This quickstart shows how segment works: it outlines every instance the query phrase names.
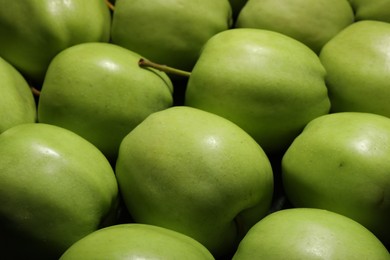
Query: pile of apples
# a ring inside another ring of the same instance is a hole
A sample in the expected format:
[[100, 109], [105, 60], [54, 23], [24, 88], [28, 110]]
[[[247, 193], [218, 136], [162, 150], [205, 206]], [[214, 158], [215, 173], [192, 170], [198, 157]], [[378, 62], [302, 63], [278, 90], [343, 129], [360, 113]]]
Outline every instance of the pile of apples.
[[27, 0], [9, 1], [1, 0], [0, 18], [0, 259], [197, 259], [390, 259], [390, 0], [148, 0]]

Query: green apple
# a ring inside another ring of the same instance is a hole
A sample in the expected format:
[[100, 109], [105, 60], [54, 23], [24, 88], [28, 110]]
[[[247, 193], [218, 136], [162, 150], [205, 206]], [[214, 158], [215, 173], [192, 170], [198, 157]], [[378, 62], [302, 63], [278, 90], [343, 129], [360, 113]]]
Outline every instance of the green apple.
[[121, 143], [116, 168], [116, 175], [124, 202], [136, 222], [156, 225], [180, 232], [195, 239], [205, 246], [216, 257], [230, 254], [238, 242], [251, 226], [266, 215], [271, 203], [273, 192], [273, 175], [270, 163], [263, 150], [246, 132], [230, 121], [211, 113], [198, 109], [182, 106], [176, 106], [150, 115], [126, 136]]
[[10, 64], [5, 60], [0, 57], [0, 87], [1, 91], [0, 100], [0, 134], [6, 130], [16, 125], [24, 123], [35, 123], [37, 115], [35, 99], [29, 86], [24, 77]]
[[109, 43], [96, 43], [79, 44], [66, 49], [57, 55], [52, 61], [48, 69], [42, 88], [38, 108], [38, 118], [39, 122], [57, 125], [75, 132], [95, 145], [113, 162], [116, 158], [119, 146], [123, 137], [151, 113], [170, 107], [173, 103], [172, 91], [173, 87], [169, 78], [166, 74], [156, 70], [140, 68], [138, 62], [141, 56], [125, 48]]
[[387, 22], [390, 22], [390, 1], [386, 0], [349, 0], [349, 1], [353, 8], [355, 12], [355, 18], [357, 21], [364, 20], [375, 20]]
[[239, 14], [235, 24], [236, 28], [253, 28], [266, 29], [282, 33], [300, 41], [308, 46], [317, 53], [319, 53], [324, 44], [327, 42], [343, 29], [354, 22], [354, 12], [348, 0], [319, 0], [315, 1], [307, 0], [250, 0], [244, 7]]
[[291, 260], [340, 259], [365, 259], [390, 260], [390, 255], [386, 248], [376, 236], [359, 223], [347, 217], [333, 212], [320, 209], [308, 208], [292, 208], [278, 211], [267, 216], [261, 220], [251, 228], [240, 244], [232, 260], [243, 260], [264, 259], [283, 260], [287, 259]]
[[387, 245], [390, 245], [390, 231], [389, 227], [390, 205], [390, 118], [370, 113], [352, 112], [340, 112], [326, 115], [315, 119], [309, 123], [303, 131], [294, 141], [286, 152], [282, 160], [282, 173], [284, 188], [288, 198], [295, 207], [314, 207], [327, 209], [347, 216], [361, 223], [369, 229]]
[[390, 78], [390, 53], [389, 49], [390, 43], [390, 23], [375, 21], [359, 21], [349, 26], [337, 35], [326, 44], [320, 54], [321, 61], [327, 71], [326, 79], [333, 112], [354, 111], [375, 113], [390, 117], [390, 90], [389, 86]]
[[182, 259], [191, 260], [213, 260], [214, 258], [210, 252], [201, 244], [197, 241], [185, 235], [175, 231], [160, 227], [151, 225], [134, 223], [130, 224], [121, 224], [115, 225], [98, 230], [88, 235], [71, 246], [60, 258], [60, 260], [108, 260], [141, 259], [178, 260]]
[[59, 52], [65, 48], [81, 42], [102, 41], [108, 41], [110, 36], [111, 16], [108, 8], [103, 0], [91, 0], [87, 1], [69, 0], [65, 1], [55, 0], [40, 0], [14, 1], [0, 0], [0, 4], [5, 8], [0, 8], [0, 56], [7, 60], [17, 68], [27, 79], [33, 81], [39, 88], [51, 59]]
[[115, 6], [113, 17], [111, 34], [112, 42], [136, 52], [155, 62], [168, 65], [183, 70], [191, 70], [199, 55], [200, 50], [205, 42], [216, 33], [229, 29], [232, 23], [232, 18], [231, 7], [228, 0], [194, 0], [190, 1], [186, 0], [159, 0], [139, 1], [117, 0]]
[[309, 121], [321, 115], [329, 113], [330, 104], [325, 83], [325, 70], [316, 54], [306, 46], [293, 38], [274, 32], [266, 30], [249, 28], [240, 28], [227, 30], [214, 36], [206, 43], [189, 79], [185, 96], [185, 105], [205, 110], [217, 114], [234, 122], [251, 135], [262, 147], [268, 155], [283, 152]]
[[71, 131], [55, 126], [36, 123], [28, 123], [15, 126], [0, 134], [0, 254], [0, 259], [57, 259], [71, 245], [86, 235], [101, 227], [114, 224], [118, 194], [118, 187], [113, 169], [102, 153], [93, 145]]

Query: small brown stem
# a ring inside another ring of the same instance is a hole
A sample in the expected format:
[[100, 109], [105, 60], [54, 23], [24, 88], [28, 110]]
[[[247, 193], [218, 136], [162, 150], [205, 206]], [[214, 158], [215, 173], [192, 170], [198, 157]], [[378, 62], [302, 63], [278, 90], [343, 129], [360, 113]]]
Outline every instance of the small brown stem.
[[114, 6], [109, 0], [105, 0], [105, 2], [108, 7], [111, 11], [114, 11], [115, 7]]
[[164, 65], [153, 62], [146, 59], [141, 58], [138, 63], [140, 67], [150, 67], [166, 73], [168, 74], [172, 74], [185, 77], [190, 77], [191, 73], [191, 72], [186, 71], [178, 69], [177, 69]]
[[35, 87], [31, 87], [31, 92], [32, 90], [33, 95], [39, 97], [41, 93], [40, 90], [36, 89]]

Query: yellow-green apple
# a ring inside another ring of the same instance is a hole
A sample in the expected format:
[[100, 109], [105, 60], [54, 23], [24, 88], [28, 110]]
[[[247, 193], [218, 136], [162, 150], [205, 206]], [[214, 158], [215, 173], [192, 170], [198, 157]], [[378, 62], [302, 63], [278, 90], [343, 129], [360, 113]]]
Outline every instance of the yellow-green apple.
[[251, 226], [266, 215], [271, 203], [273, 192], [273, 175], [270, 163], [262, 148], [242, 129], [227, 119], [205, 111], [185, 106], [176, 106], [150, 115], [126, 136], [121, 143], [116, 168], [116, 174], [123, 199], [135, 222], [157, 225], [180, 232], [195, 239], [205, 246], [216, 257], [228, 255], [233, 251], [238, 242]]
[[389, 227], [390, 201], [390, 118], [375, 114], [358, 112], [340, 112], [321, 116], [308, 123], [304, 130], [294, 141], [283, 156], [282, 163], [282, 171], [283, 185], [288, 198], [295, 207], [314, 207], [327, 209], [347, 216], [361, 223], [373, 232], [385, 245], [390, 245], [390, 231]]
[[71, 245], [86, 235], [106, 225], [110, 225], [115, 222], [118, 192], [118, 188], [113, 169], [102, 153], [94, 146], [84, 139], [70, 131], [56, 126], [37, 123], [18, 124], [0, 135], [0, 255], [1, 259], [56, 259]]
[[200, 50], [205, 42], [216, 33], [229, 29], [232, 23], [232, 18], [231, 7], [228, 0], [194, 0], [190, 1], [184, 0], [161, 0], [137, 1], [117, 0], [115, 6], [113, 17], [111, 34], [112, 42], [136, 52], [157, 63], [164, 64], [180, 69], [187, 70], [191, 70], [199, 55]]
[[354, 22], [354, 13], [348, 1], [349, 0], [319, 0], [315, 1], [307, 0], [250, 0], [242, 9], [235, 23], [235, 27], [240, 28], [255, 28], [271, 30], [282, 33], [300, 41], [308, 46], [317, 53], [319, 53], [324, 44], [327, 42], [343, 29]]
[[369, 0], [371, 1], [363, 0], [349, 0], [349, 1], [353, 8], [355, 12], [355, 18], [357, 21], [364, 20], [375, 20], [387, 22], [390, 22], [390, 1], [386, 0]]
[[228, 30], [215, 35], [206, 43], [189, 79], [185, 95], [185, 105], [194, 107], [214, 113], [233, 121], [251, 135], [262, 147], [268, 155], [283, 152], [309, 121], [321, 115], [329, 113], [330, 104], [325, 83], [325, 70], [316, 54], [309, 48], [302, 43], [292, 38], [279, 33], [267, 30], [248, 28], [237, 28]]
[[232, 260], [242, 260], [265, 259], [281, 260], [288, 259], [294, 260], [337, 259], [365, 259], [390, 260], [390, 255], [387, 249], [375, 235], [359, 223], [345, 216], [326, 210], [310, 208], [292, 208], [275, 212], [265, 217], [252, 227], [241, 242]]
[[378, 21], [359, 21], [347, 27], [326, 44], [320, 54], [321, 61], [327, 71], [326, 81], [328, 86], [332, 112], [354, 111], [376, 113], [390, 117], [390, 84], [390, 23]]
[[24, 123], [35, 123], [37, 115], [36, 108], [36, 103], [33, 94], [25, 78], [10, 64], [5, 60], [0, 57], [0, 87], [1, 91], [0, 100], [0, 134], [13, 126]]
[[149, 259], [162, 259], [170, 260], [174, 259], [199, 260], [213, 260], [214, 258], [210, 252], [201, 244], [192, 238], [178, 232], [158, 226], [135, 223], [123, 224], [113, 225], [96, 231], [90, 234], [73, 244], [60, 258], [60, 260], [100, 260]]
[[108, 8], [103, 0], [91, 0], [87, 1], [71, 0], [44, 0], [12, 1], [0, 0], [0, 4], [5, 8], [0, 8], [0, 56], [7, 60], [17, 68], [29, 80], [40, 86], [51, 59], [59, 52], [65, 48], [81, 42], [102, 41], [108, 41], [110, 36], [111, 16]]
[[68, 129], [78, 134], [91, 142], [101, 150], [111, 161], [115, 161], [120, 143], [123, 137], [151, 113], [170, 107], [173, 103], [172, 91], [173, 87], [169, 78], [165, 73], [152, 69], [139, 68], [138, 63], [141, 56], [125, 48], [109, 43], [96, 43], [79, 44], [66, 49], [57, 55], [52, 61], [48, 69], [42, 88], [38, 108], [38, 118], [39, 122], [57, 125]]

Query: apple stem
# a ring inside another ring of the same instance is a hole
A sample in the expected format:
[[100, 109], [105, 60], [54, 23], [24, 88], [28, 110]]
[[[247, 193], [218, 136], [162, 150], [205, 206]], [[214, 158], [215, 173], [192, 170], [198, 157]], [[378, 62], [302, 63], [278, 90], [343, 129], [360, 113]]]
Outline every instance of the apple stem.
[[41, 93], [40, 90], [36, 89], [35, 87], [31, 87], [31, 92], [32, 90], [33, 95], [39, 97]]
[[105, 0], [105, 2], [108, 7], [111, 11], [114, 11], [115, 7], [114, 6], [109, 0]]
[[169, 74], [172, 74], [185, 77], [190, 77], [191, 73], [191, 72], [186, 71], [170, 67], [166, 65], [159, 64], [148, 60], [146, 59], [141, 58], [138, 63], [140, 67], [150, 67]]

